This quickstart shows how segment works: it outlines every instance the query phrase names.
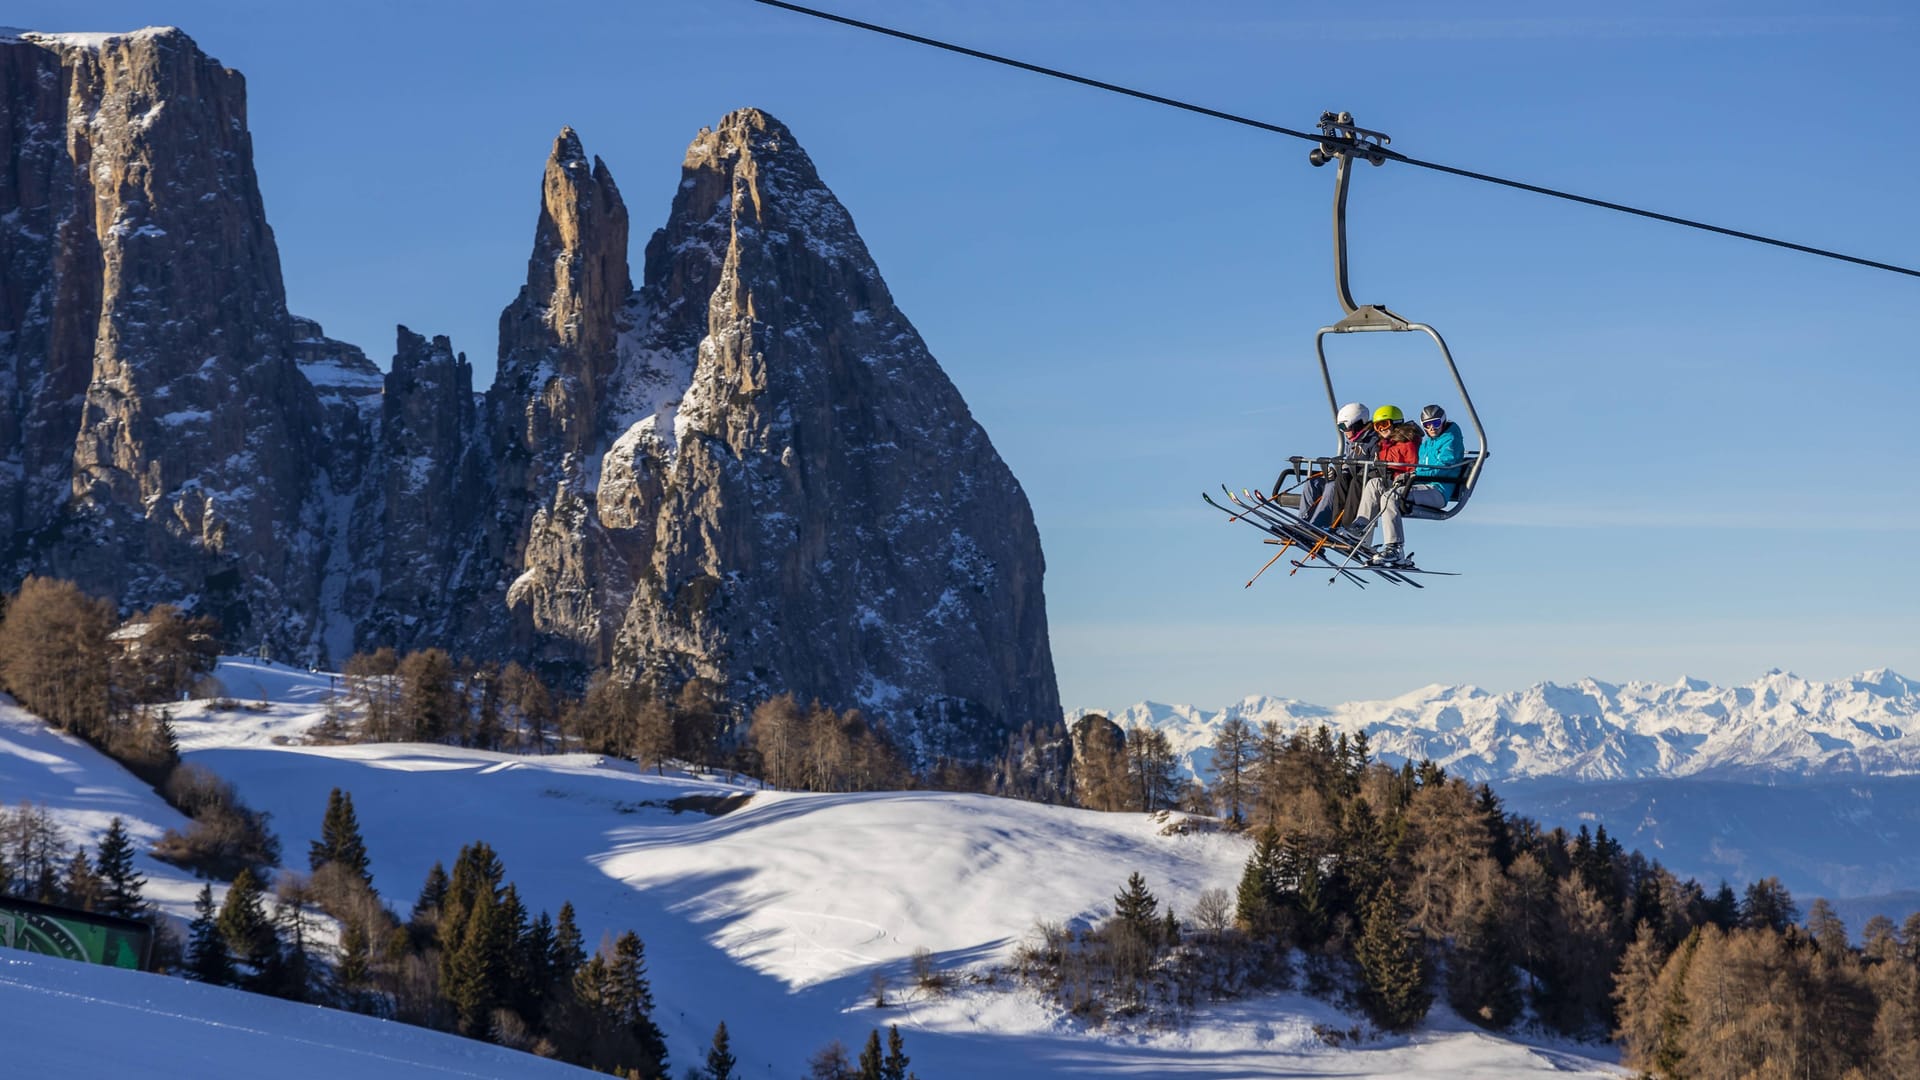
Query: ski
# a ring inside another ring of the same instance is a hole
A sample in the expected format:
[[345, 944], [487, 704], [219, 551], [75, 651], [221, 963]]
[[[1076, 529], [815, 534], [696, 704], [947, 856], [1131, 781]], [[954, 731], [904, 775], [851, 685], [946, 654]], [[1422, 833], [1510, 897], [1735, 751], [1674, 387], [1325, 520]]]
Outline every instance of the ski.
[[[1278, 508], [1272, 508], [1270, 513], [1262, 513], [1259, 506], [1244, 503], [1223, 485], [1223, 490], [1228, 500], [1236, 504], [1236, 509], [1215, 500], [1207, 493], [1202, 493], [1203, 501], [1228, 515], [1230, 521], [1243, 521], [1277, 538], [1274, 543], [1291, 543], [1304, 549], [1313, 548], [1331, 537], [1327, 534], [1295, 519], [1289, 521], [1273, 515], [1285, 514]], [[1357, 586], [1364, 588], [1365, 580], [1349, 569], [1339, 573]], [[1339, 569], [1329, 558], [1316, 552], [1315, 556], [1325, 561], [1318, 569]]]
[[[1461, 572], [1429, 570], [1417, 567], [1376, 565], [1361, 563], [1356, 563], [1350, 569], [1361, 570], [1400, 575], [1413, 574], [1431, 576], [1462, 576]], [[1298, 561], [1289, 560], [1297, 566], [1304, 565]], [[1420, 587], [1415, 581], [1407, 583]]]
[[[1393, 583], [1424, 587], [1406, 575], [1461, 576], [1458, 572], [1424, 570], [1416, 567], [1398, 568], [1370, 564], [1374, 549], [1343, 534], [1311, 524], [1268, 497], [1249, 490], [1237, 495], [1223, 483], [1222, 490], [1232, 507], [1216, 501], [1203, 491], [1203, 500], [1236, 520], [1242, 520], [1278, 538], [1271, 543], [1289, 542], [1308, 551], [1309, 559], [1291, 561], [1296, 570], [1306, 568], [1333, 569], [1338, 577], [1343, 576], [1357, 584], [1362, 584], [1358, 571], [1371, 571]], [[1337, 561], [1328, 552], [1346, 556]]]

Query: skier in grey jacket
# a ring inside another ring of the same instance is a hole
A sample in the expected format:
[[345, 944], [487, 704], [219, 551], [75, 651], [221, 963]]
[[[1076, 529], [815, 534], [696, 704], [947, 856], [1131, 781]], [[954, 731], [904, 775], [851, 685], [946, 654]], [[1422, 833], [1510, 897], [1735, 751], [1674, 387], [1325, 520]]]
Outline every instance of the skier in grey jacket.
[[1355, 402], [1342, 406], [1337, 415], [1337, 426], [1342, 434], [1341, 463], [1329, 467], [1329, 476], [1305, 516], [1310, 523], [1323, 528], [1333, 528], [1335, 520], [1344, 525], [1352, 520], [1358, 507], [1362, 493], [1363, 473], [1360, 463], [1374, 459], [1380, 439], [1369, 424], [1370, 413], [1366, 405]]

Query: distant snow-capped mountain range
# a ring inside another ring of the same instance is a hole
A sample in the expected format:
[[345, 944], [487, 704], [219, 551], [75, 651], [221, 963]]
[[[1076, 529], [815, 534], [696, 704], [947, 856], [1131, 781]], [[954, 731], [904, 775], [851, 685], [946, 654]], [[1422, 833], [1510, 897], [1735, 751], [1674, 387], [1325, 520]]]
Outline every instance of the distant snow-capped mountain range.
[[1588, 678], [1568, 686], [1543, 682], [1514, 693], [1494, 694], [1472, 686], [1431, 685], [1391, 699], [1347, 703], [1329, 708], [1285, 698], [1253, 696], [1216, 711], [1146, 701], [1109, 715], [1120, 726], [1149, 725], [1165, 733], [1187, 772], [1206, 779], [1216, 733], [1230, 717], [1241, 716], [1257, 731], [1270, 720], [1287, 732], [1326, 725], [1336, 733], [1367, 733], [1373, 753], [1390, 761], [1431, 759], [1453, 774], [1477, 781], [1552, 778], [1593, 781], [1683, 777], [1740, 780], [1920, 774], [1920, 690], [1908, 679], [1884, 668], [1828, 683], [1774, 670], [1746, 686], [1719, 687], [1691, 678], [1668, 684], [1637, 682], [1611, 684]]

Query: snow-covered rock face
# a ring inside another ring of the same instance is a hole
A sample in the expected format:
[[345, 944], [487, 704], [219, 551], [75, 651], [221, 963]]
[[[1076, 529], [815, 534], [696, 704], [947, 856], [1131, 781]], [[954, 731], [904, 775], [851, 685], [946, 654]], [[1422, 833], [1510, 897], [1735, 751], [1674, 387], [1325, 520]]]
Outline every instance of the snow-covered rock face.
[[1373, 752], [1392, 760], [1430, 758], [1453, 774], [1479, 781], [1550, 777], [1585, 781], [1683, 777], [1740, 778], [1920, 774], [1920, 686], [1884, 669], [1834, 682], [1811, 681], [1775, 671], [1746, 686], [1723, 688], [1687, 678], [1672, 684], [1638, 683], [1610, 684], [1588, 679], [1568, 687], [1545, 682], [1515, 693], [1492, 695], [1471, 686], [1433, 686], [1387, 701], [1348, 703], [1329, 709], [1284, 699], [1253, 696], [1217, 712], [1143, 702], [1117, 714], [1114, 720], [1162, 728], [1194, 773], [1205, 777], [1214, 734], [1229, 717], [1240, 716], [1257, 728], [1270, 720], [1286, 732], [1325, 724], [1337, 733], [1366, 732]]
[[12, 570], [60, 573], [135, 605], [190, 597], [222, 617], [235, 637], [292, 650], [308, 636], [319, 584], [320, 540], [313, 530], [321, 407], [296, 365], [277, 253], [253, 172], [242, 77], [209, 58], [178, 30], [156, 29], [121, 35], [13, 35], [0, 49], [0, 380], [12, 405], [0, 426], [0, 521], [29, 556]]

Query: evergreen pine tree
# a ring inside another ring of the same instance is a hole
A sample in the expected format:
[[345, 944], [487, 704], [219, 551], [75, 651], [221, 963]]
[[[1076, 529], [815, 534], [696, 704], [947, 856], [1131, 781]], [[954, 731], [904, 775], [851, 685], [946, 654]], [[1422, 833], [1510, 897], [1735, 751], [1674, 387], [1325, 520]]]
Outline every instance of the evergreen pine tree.
[[225, 940], [218, 927], [216, 919], [216, 908], [210, 883], [204, 884], [195, 904], [195, 916], [189, 927], [190, 936], [187, 963], [189, 977], [209, 984], [225, 986], [232, 985], [235, 980], [235, 973]]
[[1176, 917], [1170, 902], [1165, 911], [1160, 929], [1162, 941], [1166, 947], [1171, 948], [1178, 946], [1180, 942], [1179, 922]]
[[554, 932], [552, 917], [543, 911], [516, 940], [514, 952], [516, 977], [514, 992], [517, 1007], [522, 1015], [530, 1019], [539, 1017], [547, 1000], [554, 975], [551, 967]]
[[705, 1071], [700, 1080], [741, 1080], [734, 1070], [737, 1062], [731, 1053], [728, 1033], [724, 1020], [717, 1025], [711, 1046], [706, 1057]]
[[1514, 977], [1514, 959], [1498, 910], [1490, 904], [1479, 905], [1467, 922], [1464, 932], [1456, 936], [1447, 964], [1446, 983], [1449, 1002], [1458, 1013], [1475, 1024], [1495, 1030], [1505, 1029], [1518, 1016], [1522, 1004], [1518, 985]]
[[448, 878], [442, 863], [436, 862], [429, 872], [411, 912], [411, 918], [416, 924], [431, 925], [437, 921], [444, 906], [449, 886]]
[[504, 873], [503, 864], [490, 846], [483, 841], [462, 847], [454, 867], [442, 906], [438, 935], [444, 958], [456, 952], [464, 941], [469, 917], [482, 903], [498, 904]]
[[575, 915], [573, 905], [569, 901], [562, 904], [555, 927], [549, 965], [554, 978], [564, 985], [571, 983], [576, 973], [586, 961], [583, 937], [575, 922]]
[[1713, 899], [1707, 902], [1703, 913], [1706, 921], [1718, 926], [1724, 930], [1731, 930], [1739, 924], [1740, 915], [1739, 902], [1731, 885], [1723, 879]]
[[1279, 840], [1273, 829], [1267, 828], [1261, 831], [1254, 850], [1247, 863], [1237, 890], [1235, 918], [1237, 923], [1249, 932], [1258, 935], [1270, 933], [1276, 925], [1280, 900], [1278, 888]]
[[1799, 920], [1800, 913], [1788, 890], [1776, 877], [1770, 876], [1749, 884], [1745, 892], [1740, 908], [1741, 925], [1747, 928], [1772, 930], [1776, 933], [1783, 933]]
[[1360, 906], [1355, 902], [1371, 896], [1387, 875], [1388, 859], [1385, 831], [1367, 799], [1358, 796], [1347, 804], [1341, 827], [1338, 845], [1338, 864], [1347, 902], [1344, 908], [1349, 910]]
[[445, 996], [456, 1012], [459, 1032], [472, 1037], [483, 1037], [489, 1029], [493, 1010], [502, 1004], [508, 982], [511, 945], [500, 904], [488, 890], [477, 895], [467, 916], [461, 940], [442, 958], [442, 985]]
[[878, 1030], [872, 1029], [858, 1059], [858, 1080], [883, 1080], [881, 1043]]
[[1395, 886], [1391, 880], [1382, 885], [1367, 909], [1362, 934], [1355, 946], [1355, 957], [1360, 966], [1363, 980], [1362, 1002], [1376, 1022], [1388, 1030], [1405, 1031], [1417, 1024], [1426, 1014], [1432, 999], [1426, 987], [1427, 971], [1418, 940], [1408, 929], [1408, 919]]
[[278, 953], [278, 943], [273, 926], [264, 909], [262, 889], [250, 870], [244, 868], [236, 877], [228, 892], [217, 919], [217, 926], [229, 952], [239, 960], [260, 969]]
[[911, 1060], [904, 1053], [903, 1039], [896, 1024], [889, 1027], [887, 1054], [882, 1065], [882, 1080], [910, 1080], [908, 1069]]
[[310, 868], [316, 870], [330, 862], [338, 863], [348, 868], [371, 889], [370, 859], [360, 832], [350, 795], [335, 787], [330, 794], [322, 825], [321, 838], [310, 844]]
[[102, 882], [84, 851], [76, 849], [67, 864], [60, 883], [60, 900], [64, 905], [88, 912], [99, 911], [102, 901]]
[[1147, 888], [1141, 874], [1136, 871], [1130, 874], [1125, 889], [1114, 897], [1115, 917], [1135, 930], [1143, 940], [1151, 941], [1156, 937], [1158, 901]]
[[621, 1024], [651, 1060], [653, 1069], [665, 1072], [667, 1058], [664, 1037], [651, 1018], [654, 1004], [644, 960], [644, 946], [637, 934], [629, 929], [615, 942], [614, 955], [608, 969], [608, 979], [615, 995], [613, 1003], [617, 1009]]
[[102, 888], [100, 912], [130, 918], [137, 918], [144, 913], [146, 906], [142, 893], [146, 881], [133, 866], [134, 849], [123, 820], [116, 815], [98, 848], [97, 866]]

